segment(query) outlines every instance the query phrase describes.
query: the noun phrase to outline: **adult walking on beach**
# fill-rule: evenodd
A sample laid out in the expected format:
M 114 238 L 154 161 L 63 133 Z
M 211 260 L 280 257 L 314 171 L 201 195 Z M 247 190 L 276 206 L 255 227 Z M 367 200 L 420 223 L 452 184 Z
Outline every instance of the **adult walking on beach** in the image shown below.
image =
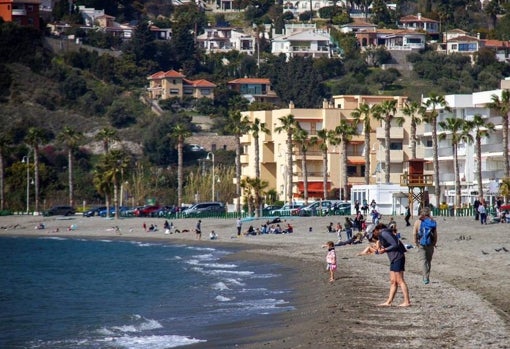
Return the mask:
M 428 284 L 430 281 L 429 277 L 431 268 L 431 263 L 437 241 L 437 222 L 430 217 L 430 208 L 426 207 L 421 210 L 419 219 L 414 223 L 413 230 L 414 240 L 418 250 L 418 255 L 422 266 L 423 280 L 424 284 Z
M 411 306 L 408 288 L 404 278 L 405 264 L 405 248 L 395 234 L 382 223 L 376 226 L 373 232 L 373 238 L 379 241 L 380 248 L 376 252 L 376 254 L 387 254 L 390 262 L 390 288 L 388 298 L 385 302 L 378 306 L 391 306 L 399 286 L 403 295 L 403 301 L 399 306 L 404 307 Z
M 242 226 L 242 222 L 241 218 L 238 218 L 236 222 L 237 234 L 237 236 L 240 236 L 241 234 Z
M 198 220 L 198 221 L 196 225 L 195 231 L 196 235 L 196 237 L 199 241 L 201 238 L 201 220 Z

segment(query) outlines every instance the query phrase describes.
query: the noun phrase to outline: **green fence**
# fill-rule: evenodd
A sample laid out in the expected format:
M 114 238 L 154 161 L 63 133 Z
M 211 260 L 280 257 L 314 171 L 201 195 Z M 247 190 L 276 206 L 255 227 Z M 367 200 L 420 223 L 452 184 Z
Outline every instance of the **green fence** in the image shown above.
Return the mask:
M 434 216 L 449 216 L 454 217 L 452 216 L 463 217 L 463 216 L 470 217 L 474 217 L 475 215 L 475 211 L 474 207 L 470 207 L 466 208 L 461 208 L 453 209 L 455 208 L 440 209 L 434 208 L 432 211 Z M 496 211 L 494 207 L 488 207 L 487 210 L 487 214 L 490 215 L 495 215 Z

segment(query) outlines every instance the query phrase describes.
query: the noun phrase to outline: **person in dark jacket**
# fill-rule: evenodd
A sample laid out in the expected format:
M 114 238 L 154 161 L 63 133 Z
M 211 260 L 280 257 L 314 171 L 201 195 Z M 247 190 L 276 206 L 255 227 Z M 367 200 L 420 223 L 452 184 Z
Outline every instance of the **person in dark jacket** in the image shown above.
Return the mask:
M 404 279 L 405 263 L 405 248 L 395 234 L 383 224 L 378 224 L 373 231 L 373 238 L 379 241 L 380 248 L 376 252 L 376 254 L 387 254 L 390 262 L 390 288 L 388 298 L 385 303 L 379 304 L 379 306 L 391 306 L 399 286 L 403 294 L 403 302 L 398 306 L 406 307 L 411 305 L 409 296 L 408 287 Z

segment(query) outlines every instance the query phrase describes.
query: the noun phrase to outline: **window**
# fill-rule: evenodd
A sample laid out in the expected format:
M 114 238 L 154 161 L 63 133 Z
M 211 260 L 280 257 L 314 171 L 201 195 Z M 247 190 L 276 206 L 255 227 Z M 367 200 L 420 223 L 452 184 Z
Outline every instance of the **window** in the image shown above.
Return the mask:
M 184 88 L 183 93 L 189 95 L 193 94 L 193 89 L 191 88 Z
M 170 89 L 170 94 L 179 94 L 179 90 L 177 89 Z
M 210 95 L 211 93 L 211 89 L 201 89 L 201 94 L 205 96 Z
M 432 140 L 426 140 L 424 143 L 425 147 L 432 147 L 433 143 L 432 145 Z
M 419 38 L 407 38 L 407 43 L 412 44 L 421 44 L 422 42 L 423 41 Z
M 458 49 L 459 51 L 466 52 L 472 52 L 477 50 L 477 44 L 475 43 L 461 43 L 463 44 L 459 44 Z
M 452 44 L 451 47 L 452 50 L 457 50 L 457 46 L 458 48 L 457 44 Z
M 390 150 L 401 150 L 403 149 L 402 144 L 402 142 L 390 142 Z

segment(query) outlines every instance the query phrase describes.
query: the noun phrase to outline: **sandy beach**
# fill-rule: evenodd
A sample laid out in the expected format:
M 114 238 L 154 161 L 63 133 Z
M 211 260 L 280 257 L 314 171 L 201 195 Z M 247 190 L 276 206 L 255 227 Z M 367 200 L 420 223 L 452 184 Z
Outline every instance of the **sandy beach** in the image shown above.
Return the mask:
M 439 229 L 439 243 L 434 255 L 430 284 L 423 285 L 416 250 L 410 249 L 406 256 L 406 280 L 409 287 L 412 305 L 408 308 L 375 306 L 387 299 L 389 261 L 386 256 L 356 256 L 367 244 L 337 247 L 339 266 L 334 283 L 329 283 L 325 267 L 326 250 L 320 247 L 328 240 L 336 241 L 336 234 L 326 233 L 326 226 L 331 222 L 343 224 L 344 217 L 302 217 L 289 219 L 295 230 L 294 234 L 253 236 L 236 238 L 235 220 L 202 219 L 203 238 L 198 242 L 193 231 L 196 219 L 172 220 L 176 228 L 190 232 L 165 235 L 162 229 L 164 218 L 129 218 L 116 220 L 94 217 L 77 217 L 0 216 L 0 236 L 51 236 L 140 240 L 144 239 L 207 245 L 238 246 L 242 249 L 235 257 L 275 261 L 291 267 L 295 272 L 289 276 L 296 290 L 296 310 L 279 315 L 281 326 L 270 332 L 266 331 L 231 344 L 237 348 L 420 348 L 510 348 L 510 336 L 510 225 L 504 224 L 481 225 L 471 217 L 438 217 Z M 411 227 L 406 227 L 402 217 L 395 217 L 404 242 L 412 244 Z M 144 222 L 160 226 L 158 232 L 145 232 L 142 227 Z M 261 219 L 243 223 L 243 230 L 252 224 L 256 227 L 266 220 Z M 219 234 L 219 239 L 214 241 L 207 239 L 211 229 Z M 42 221 L 46 227 L 43 231 L 34 228 Z M 67 232 L 67 226 L 76 225 L 76 230 Z M 401 303 L 401 295 L 397 294 L 395 304 Z M 115 225 L 120 228 L 120 235 L 114 230 Z M 390 217 L 383 217 L 382 222 L 387 222 Z M 189 348 L 203 348 L 198 344 Z

